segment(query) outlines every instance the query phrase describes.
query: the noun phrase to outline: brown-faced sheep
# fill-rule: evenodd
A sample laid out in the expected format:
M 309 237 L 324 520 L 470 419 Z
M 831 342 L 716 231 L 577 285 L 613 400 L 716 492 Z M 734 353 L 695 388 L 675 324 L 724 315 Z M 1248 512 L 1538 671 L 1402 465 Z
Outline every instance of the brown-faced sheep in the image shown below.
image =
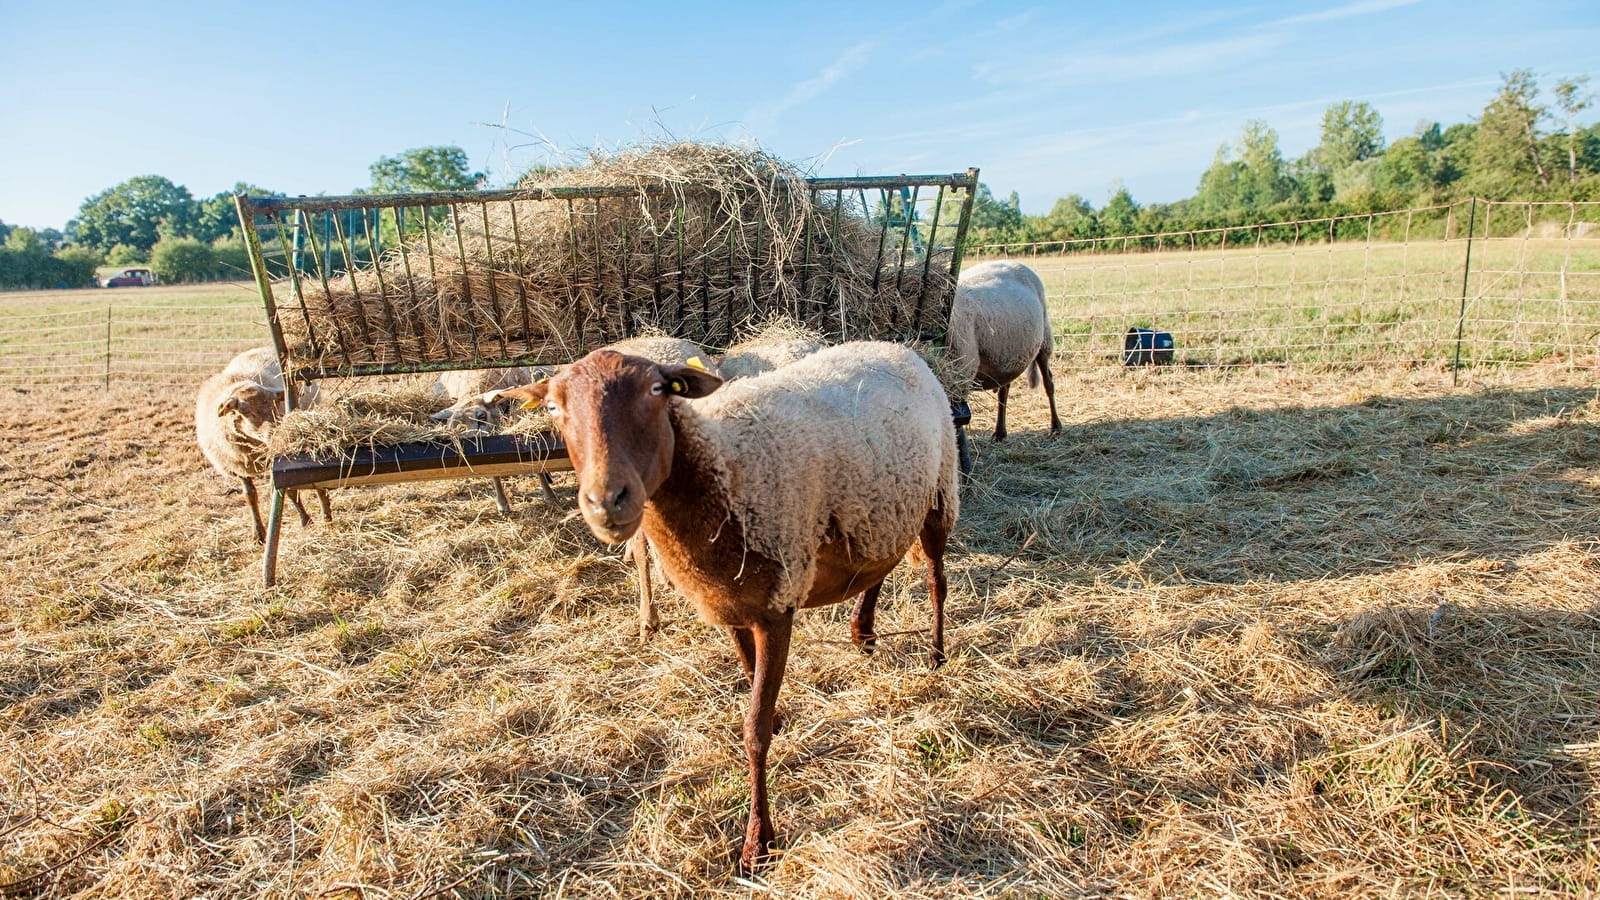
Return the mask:
M 648 335 L 625 339 L 603 348 L 627 355 L 639 356 L 661 365 L 686 366 L 694 359 L 698 366 L 716 375 L 719 371 L 705 362 L 707 353 L 694 342 L 661 335 Z M 640 589 L 639 616 L 639 631 L 641 638 L 647 637 L 660 629 L 659 611 L 654 601 L 650 562 L 650 543 L 641 531 L 627 542 L 626 553 L 634 562 Z
M 999 441 L 1006 437 L 1005 415 L 1010 383 L 1026 371 L 1031 388 L 1043 383 L 1050 407 L 1052 434 L 1062 429 L 1056 407 L 1054 381 L 1049 365 L 1053 344 L 1043 284 L 1037 274 L 1024 264 L 1008 261 L 989 261 L 962 269 L 952 304 L 947 344 L 950 358 L 957 371 L 973 379 L 979 388 L 998 391 L 998 413 L 992 440 Z
M 604 350 L 590 354 L 550 380 L 509 392 L 528 403 L 545 403 L 568 448 L 579 481 L 579 510 L 596 537 L 613 544 L 647 534 L 671 583 L 692 601 L 704 621 L 727 627 L 753 691 L 743 730 L 753 799 L 740 862 L 747 871 L 768 856 L 774 837 L 766 789 L 766 760 L 796 611 L 864 595 L 851 621 L 857 639 L 870 640 L 873 608 L 883 581 L 912 545 L 918 541 L 928 562 L 928 585 L 933 608 L 932 663 L 943 662 L 944 548 L 959 511 L 956 442 L 946 394 L 925 362 L 902 345 L 872 342 L 839 345 L 757 378 L 728 382 L 692 366 L 669 366 Z
M 197 394 L 195 416 L 197 441 L 203 456 L 223 477 L 240 477 L 252 516 L 256 542 L 264 541 L 265 533 L 253 478 L 266 472 L 271 460 L 266 448 L 273 427 L 284 413 L 284 386 L 280 367 L 273 348 L 261 346 L 237 355 L 222 371 L 203 382 Z M 317 397 L 314 383 L 300 389 L 301 404 L 310 405 Z M 296 492 L 290 493 L 304 526 L 311 520 Z M 331 522 L 331 510 L 326 492 L 317 490 L 324 517 Z

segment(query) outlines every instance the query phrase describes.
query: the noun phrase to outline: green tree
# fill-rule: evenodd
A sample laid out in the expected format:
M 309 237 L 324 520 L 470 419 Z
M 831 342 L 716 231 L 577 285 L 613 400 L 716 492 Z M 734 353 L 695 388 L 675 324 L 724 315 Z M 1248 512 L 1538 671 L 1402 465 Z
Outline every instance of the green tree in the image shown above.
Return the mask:
M 1382 118 L 1375 108 L 1365 102 L 1354 102 L 1346 100 L 1328 106 L 1323 115 L 1320 141 L 1311 154 L 1317 166 L 1330 174 L 1335 174 L 1355 163 L 1378 156 L 1383 151 Z
M 1555 88 L 1557 104 L 1565 118 L 1569 167 L 1569 181 L 1575 183 L 1578 178 L 1578 169 L 1580 132 L 1577 126 L 1577 115 L 1592 106 L 1596 98 L 1594 94 L 1585 90 L 1589 82 L 1589 76 L 1585 75 L 1559 82 Z
M 486 178 L 484 173 L 471 171 L 468 157 L 464 150 L 455 146 L 432 146 L 409 149 L 396 156 L 380 158 L 369 167 L 373 191 L 380 193 L 395 193 L 473 189 Z
M 1470 179 L 1473 189 L 1493 199 L 1501 199 L 1537 186 L 1548 189 L 1549 177 L 1541 154 L 1539 125 L 1548 113 L 1538 102 L 1538 88 L 1531 71 L 1524 69 L 1504 74 L 1501 89 L 1483 111 L 1474 136 L 1470 161 Z
M 165 239 L 156 244 L 151 251 L 150 268 L 162 281 L 172 283 L 184 283 L 210 280 L 215 277 L 216 261 L 211 246 L 191 238 L 182 237 Z
M 1092 237 L 1096 230 L 1096 218 L 1092 205 L 1080 195 L 1074 193 L 1057 200 L 1041 224 L 1041 228 L 1051 240 L 1063 240 Z
M 275 192 L 244 182 L 236 182 L 232 189 L 218 193 L 209 198 L 197 202 L 193 227 L 186 235 L 208 243 L 213 243 L 236 233 L 239 223 L 234 197 L 243 192 L 254 196 L 282 196 L 281 192 Z
M 194 209 L 192 198 L 188 190 L 161 176 L 147 175 L 133 178 L 85 200 L 76 219 L 76 241 L 97 250 L 107 251 L 121 243 L 145 251 L 150 250 L 159 238 L 158 232 L 164 222 L 178 233 L 186 233 L 191 226 Z
M 1194 205 L 1199 212 L 1214 215 L 1221 215 L 1241 208 L 1240 183 L 1244 166 L 1241 162 L 1231 159 L 1229 145 L 1223 144 L 1218 147 L 1211 165 L 1202 175 L 1193 200 Z
M 1108 235 L 1126 235 L 1135 233 L 1137 229 L 1139 206 L 1134 201 L 1126 187 L 1119 183 L 1114 185 L 1115 191 L 1097 217 L 1103 231 Z
M 973 207 L 970 219 L 970 227 L 994 230 L 1011 230 L 1020 228 L 1023 224 L 1023 218 L 1019 206 L 1014 206 L 1010 203 L 995 200 L 989 186 L 980 182 L 973 203 Z
M 1249 120 L 1245 124 L 1235 150 L 1243 167 L 1239 179 L 1239 201 L 1243 208 L 1257 210 L 1289 198 L 1291 186 L 1287 178 L 1276 131 L 1261 120 Z
M 1421 137 L 1407 137 L 1395 141 L 1380 158 L 1374 177 L 1374 184 L 1379 190 L 1397 194 L 1409 199 L 1417 198 L 1433 189 L 1435 182 L 1435 161 Z

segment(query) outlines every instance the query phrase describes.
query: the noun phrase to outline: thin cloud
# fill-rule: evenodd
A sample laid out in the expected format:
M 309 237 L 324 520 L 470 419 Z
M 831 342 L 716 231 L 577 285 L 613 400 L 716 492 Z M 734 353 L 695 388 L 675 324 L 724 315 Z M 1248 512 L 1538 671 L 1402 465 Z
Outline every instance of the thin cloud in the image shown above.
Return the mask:
M 1277 26 L 1327 21 L 1379 13 L 1416 4 L 1423 0 L 1360 0 L 1356 2 L 1320 11 L 1293 16 L 1277 20 L 1270 24 Z
M 1037 57 L 980 63 L 975 68 L 975 74 L 981 80 L 998 85 L 1035 85 L 1047 83 L 1073 85 L 1188 76 L 1237 66 L 1280 45 L 1283 38 L 1273 34 L 1253 33 L 1218 40 L 1178 44 L 1136 51 L 1083 53 L 1080 49 L 1043 58 Z
M 773 130 L 783 114 L 820 96 L 849 74 L 865 64 L 877 42 L 868 40 L 857 44 L 847 50 L 815 76 L 795 84 L 779 99 L 770 103 L 754 105 L 745 116 L 747 130 L 753 133 Z

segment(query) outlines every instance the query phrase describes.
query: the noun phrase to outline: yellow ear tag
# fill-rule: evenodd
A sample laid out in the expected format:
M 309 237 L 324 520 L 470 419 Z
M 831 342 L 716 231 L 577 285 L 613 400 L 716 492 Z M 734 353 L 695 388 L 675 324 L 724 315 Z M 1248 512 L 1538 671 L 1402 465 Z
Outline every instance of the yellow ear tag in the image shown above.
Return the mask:
M 679 394 L 684 393 L 687 388 L 686 382 L 679 378 L 672 378 L 667 382 L 670 393 Z
M 703 372 L 708 372 L 707 368 L 701 359 L 697 356 L 691 357 L 685 362 L 688 366 Z

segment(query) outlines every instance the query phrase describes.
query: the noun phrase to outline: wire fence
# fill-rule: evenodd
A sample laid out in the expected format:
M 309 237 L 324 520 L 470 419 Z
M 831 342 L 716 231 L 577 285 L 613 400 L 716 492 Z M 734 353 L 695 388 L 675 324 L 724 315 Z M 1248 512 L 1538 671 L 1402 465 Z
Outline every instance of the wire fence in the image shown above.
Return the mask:
M 220 305 L 134 305 L 116 303 L 81 307 L 66 311 L 31 314 L 0 314 L 0 386 L 25 386 L 40 384 L 194 385 L 206 375 L 219 370 L 239 351 L 269 343 L 262 307 L 251 303 Z
M 1600 203 L 1495 202 L 1469 200 L 1433 207 L 1159 234 L 978 246 L 969 251 L 968 264 L 991 258 L 1020 259 L 1035 269 L 1044 281 L 1056 337 L 1056 367 L 1071 370 L 1126 362 L 1133 327 L 1171 334 L 1176 365 L 1225 366 L 1299 363 L 1316 365 L 1454 363 L 1469 365 L 1559 361 L 1582 368 L 1600 366 Z
M 994 257 L 1022 260 L 1035 269 L 1045 282 L 1055 337 L 1055 368 L 1065 371 L 1124 364 L 1130 327 L 1171 333 L 1174 364 L 1191 366 L 1554 363 L 1600 369 L 1600 203 L 1467 202 L 1358 215 L 1146 235 L 971 247 L 966 266 Z M 42 383 L 193 385 L 243 349 L 270 344 L 263 308 L 255 301 L 200 305 L 168 300 L 167 305 L 83 304 L 66 311 L 34 313 L 0 295 L 0 385 L 23 386 Z

